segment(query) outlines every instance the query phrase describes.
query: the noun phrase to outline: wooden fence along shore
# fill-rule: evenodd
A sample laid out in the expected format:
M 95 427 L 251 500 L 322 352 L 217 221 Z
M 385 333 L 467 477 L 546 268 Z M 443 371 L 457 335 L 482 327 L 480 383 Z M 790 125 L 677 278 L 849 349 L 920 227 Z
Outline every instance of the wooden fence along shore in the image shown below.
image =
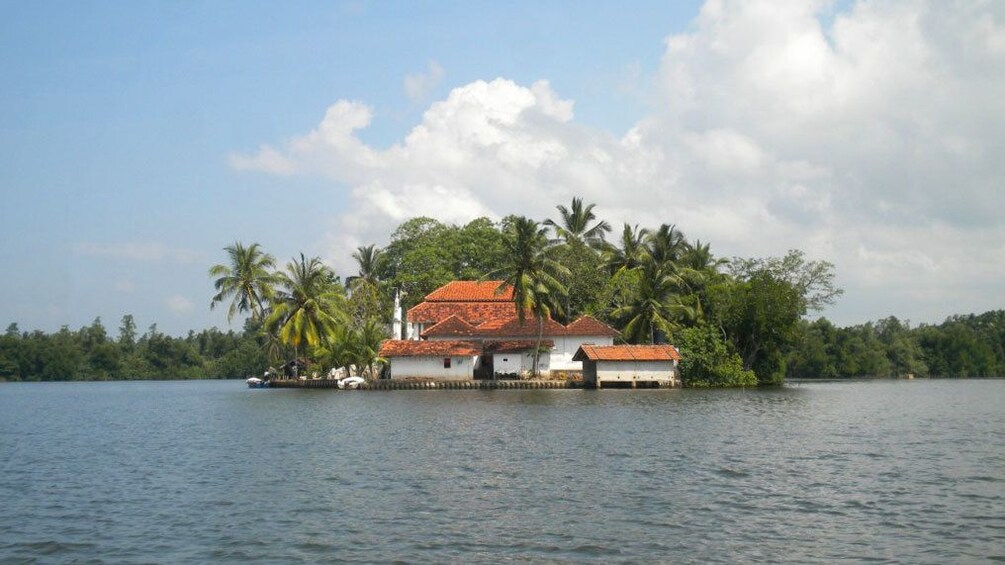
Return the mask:
M 584 389 L 584 383 L 580 380 L 487 380 L 373 380 L 361 384 L 357 390 L 430 390 L 434 389 L 447 390 L 501 390 L 524 389 Z M 338 389 L 338 379 L 283 379 L 270 381 L 269 388 L 330 389 Z M 654 388 L 650 383 L 640 382 L 639 388 Z M 606 388 L 611 383 L 604 383 Z

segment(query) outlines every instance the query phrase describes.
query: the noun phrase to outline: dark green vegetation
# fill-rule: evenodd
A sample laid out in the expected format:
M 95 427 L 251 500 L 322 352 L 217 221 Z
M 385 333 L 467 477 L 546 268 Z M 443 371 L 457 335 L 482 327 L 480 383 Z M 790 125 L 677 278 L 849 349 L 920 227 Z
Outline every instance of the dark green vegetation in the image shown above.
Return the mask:
M 34 381 L 224 378 L 261 372 L 266 360 L 249 322 L 244 333 L 222 332 L 214 328 L 180 338 L 164 335 L 153 324 L 143 335 L 138 335 L 132 315 L 125 315 L 116 337 L 108 334 L 100 319 L 74 332 L 65 327 L 50 335 L 40 331 L 22 332 L 12 323 L 0 339 L 0 379 Z
M 951 318 L 941 325 L 912 328 L 894 318 L 849 328 L 837 328 L 824 318 L 810 323 L 806 316 L 833 303 L 842 291 L 834 286 L 833 264 L 808 259 L 795 249 L 781 257 L 727 260 L 713 256 L 709 243 L 691 241 L 672 223 L 650 229 L 625 224 L 617 237 L 609 237 L 613 229 L 577 197 L 568 208 L 558 205 L 558 218 L 542 222 L 512 215 L 497 223 L 482 217 L 460 227 L 424 217 L 407 220 L 394 231 L 386 248 L 366 245 L 352 253 L 359 271 L 344 281 L 319 259 L 299 255 L 279 270 L 275 259 L 256 244 L 225 247 L 227 261 L 209 269 L 216 291 L 210 306 L 226 305 L 229 317 L 247 315 L 242 333 L 208 330 L 179 339 L 160 334 L 155 327 L 138 337 L 130 315 L 125 317 L 117 339 L 109 338 L 99 320 L 77 331 L 21 333 L 13 323 L 0 342 L 0 377 L 9 380 L 81 380 L 143 378 L 241 378 L 294 358 L 304 359 L 310 372 L 337 366 L 373 377 L 380 368 L 379 343 L 388 337 L 394 296 L 399 293 L 404 311 L 450 280 L 503 280 L 514 287 L 519 317 L 531 314 L 555 317 L 564 324 L 587 313 L 618 329 L 626 343 L 675 343 L 683 354 L 682 377 L 687 386 L 743 386 L 781 383 L 786 377 L 815 378 L 918 376 L 1005 376 L 1005 313 L 998 311 L 976 316 Z
M 1005 310 L 997 310 L 978 315 L 952 316 L 940 325 L 922 325 L 913 328 L 894 317 L 846 328 L 837 328 L 824 318 L 813 322 L 801 321 L 797 329 L 797 345 L 789 352 L 787 376 L 797 378 L 900 377 L 910 375 L 925 377 L 1005 377 Z

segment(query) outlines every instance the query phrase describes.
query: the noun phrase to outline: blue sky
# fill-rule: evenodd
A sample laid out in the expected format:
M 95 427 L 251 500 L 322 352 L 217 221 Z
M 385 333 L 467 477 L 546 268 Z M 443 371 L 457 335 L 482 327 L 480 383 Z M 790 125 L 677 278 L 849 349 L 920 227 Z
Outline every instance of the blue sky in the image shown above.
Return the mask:
M 451 221 L 521 212 L 541 219 L 579 193 L 613 223 L 675 224 L 725 257 L 781 255 L 794 246 L 835 263 L 846 297 L 825 315 L 844 325 L 893 315 L 919 322 L 939 322 L 945 315 L 1003 307 L 1002 195 L 1003 106 L 990 92 L 1005 92 L 1005 18 L 1001 4 L 916 2 L 638 2 L 626 7 L 603 2 L 322 2 L 316 3 L 4 2 L 0 44 L 0 258 L 7 269 L 0 286 L 0 323 L 18 322 L 22 330 L 83 326 L 99 315 L 112 331 L 126 312 L 169 333 L 226 325 L 224 313 L 207 309 L 212 292 L 207 266 L 224 259 L 221 248 L 234 241 L 258 242 L 283 261 L 301 251 L 321 256 L 346 276 L 355 244 L 386 243 L 387 234 L 412 211 Z

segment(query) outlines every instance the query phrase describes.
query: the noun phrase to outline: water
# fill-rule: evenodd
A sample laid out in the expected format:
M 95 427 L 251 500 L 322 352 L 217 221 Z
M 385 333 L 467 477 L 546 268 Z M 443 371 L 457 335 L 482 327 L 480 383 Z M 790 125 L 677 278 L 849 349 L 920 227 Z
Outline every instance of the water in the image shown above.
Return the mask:
M 830 562 L 842 560 L 936 563 L 1005 560 L 1005 380 L 804 383 L 770 391 L 584 390 L 355 392 L 245 389 L 242 381 L 0 384 L 0 562 L 296 562 L 300 561 L 433 562 Z

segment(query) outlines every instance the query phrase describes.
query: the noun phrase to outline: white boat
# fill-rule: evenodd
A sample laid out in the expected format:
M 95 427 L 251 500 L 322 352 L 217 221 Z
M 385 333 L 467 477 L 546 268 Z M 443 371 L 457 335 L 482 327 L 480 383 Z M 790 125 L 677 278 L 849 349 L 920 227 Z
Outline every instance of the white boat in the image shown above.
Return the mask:
M 343 379 L 339 380 L 337 384 L 339 389 L 357 389 L 361 384 L 365 382 L 364 378 L 357 376 L 351 376 Z
M 249 388 L 267 388 L 269 383 L 265 380 L 255 377 L 251 377 L 245 380 Z

